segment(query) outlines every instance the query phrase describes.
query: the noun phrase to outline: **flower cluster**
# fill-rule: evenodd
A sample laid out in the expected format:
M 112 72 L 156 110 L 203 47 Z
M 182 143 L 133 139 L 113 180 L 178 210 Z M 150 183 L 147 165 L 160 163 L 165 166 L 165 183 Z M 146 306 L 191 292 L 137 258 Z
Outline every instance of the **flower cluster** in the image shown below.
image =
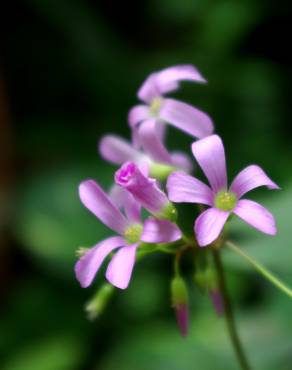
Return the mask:
M 214 125 L 208 115 L 192 105 L 164 96 L 178 89 L 181 81 L 189 81 L 199 83 L 207 82 L 193 65 L 179 65 L 153 73 L 147 78 L 138 91 L 138 96 L 142 103 L 132 108 L 129 113 L 128 119 L 132 140 L 129 142 L 115 135 L 106 135 L 99 143 L 100 154 L 106 160 L 121 167 L 115 173 L 113 185 L 108 194 L 93 180 L 87 180 L 81 183 L 79 189 L 80 198 L 85 207 L 109 228 L 118 234 L 102 241 L 82 254 L 75 267 L 76 276 L 82 287 L 88 287 L 106 258 L 111 257 L 106 272 L 106 278 L 115 287 L 123 289 L 128 287 L 137 256 L 156 251 L 171 253 L 175 256 L 175 269 L 171 285 L 172 301 L 177 313 L 177 318 L 182 334 L 186 336 L 188 319 L 188 294 L 185 282 L 180 273 L 180 259 L 186 250 L 194 250 L 195 260 L 195 270 L 194 281 L 201 290 L 209 294 L 219 315 L 223 310 L 220 293 L 213 269 L 201 247 L 218 248 L 222 246 L 222 238 L 224 226 L 231 215 L 234 214 L 261 232 L 272 235 L 276 233 L 275 221 L 271 213 L 256 202 L 241 198 L 249 191 L 260 186 L 267 186 L 270 190 L 279 188 L 258 165 L 251 165 L 242 170 L 228 188 L 224 147 L 221 138 L 213 133 Z M 192 160 L 185 153 L 169 151 L 165 146 L 167 125 L 171 125 L 196 139 L 191 148 L 193 155 L 209 182 L 209 186 L 189 174 L 193 169 Z M 194 210 L 194 235 L 185 235 L 182 230 L 179 211 L 173 203 L 194 203 L 199 205 L 198 210 Z M 141 216 L 141 208 L 147 211 L 145 217 Z M 166 190 L 162 189 L 166 182 Z

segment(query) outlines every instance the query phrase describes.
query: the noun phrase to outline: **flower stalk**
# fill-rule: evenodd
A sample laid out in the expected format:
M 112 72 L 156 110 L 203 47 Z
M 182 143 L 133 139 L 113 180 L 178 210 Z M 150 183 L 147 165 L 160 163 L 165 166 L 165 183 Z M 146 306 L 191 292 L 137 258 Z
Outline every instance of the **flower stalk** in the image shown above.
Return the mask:
M 224 311 L 227 326 L 230 338 L 231 341 L 238 360 L 239 365 L 242 370 L 252 370 L 248 363 L 247 359 L 242 346 L 236 329 L 233 312 L 231 304 L 227 290 L 223 267 L 219 250 L 213 250 L 213 254 L 215 265 L 217 272 L 218 276 L 218 280 L 221 293 L 223 299 Z
M 230 241 L 226 241 L 226 246 L 244 259 L 254 268 L 269 281 L 276 287 L 290 297 L 292 297 L 292 290 L 278 278 L 271 272 L 266 268 L 245 253 L 237 246 L 232 242 Z

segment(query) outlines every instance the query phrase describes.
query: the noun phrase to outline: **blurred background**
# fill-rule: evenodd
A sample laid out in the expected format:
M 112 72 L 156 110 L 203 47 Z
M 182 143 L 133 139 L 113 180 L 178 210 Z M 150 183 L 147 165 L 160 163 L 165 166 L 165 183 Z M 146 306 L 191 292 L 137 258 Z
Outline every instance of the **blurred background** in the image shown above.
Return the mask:
M 292 13 L 288 2 L 256 0 L 151 0 L 129 1 L 99 0 L 15 0 L 2 6 L 0 27 L 2 32 L 0 79 L 0 370 L 141 370 L 236 369 L 237 365 L 225 330 L 224 321 L 216 317 L 208 298 L 200 295 L 193 283 L 191 271 L 186 271 L 191 298 L 192 318 L 189 338 L 183 339 L 179 336 L 170 304 L 169 282 L 172 272 L 171 259 L 166 255 L 149 257 L 137 265 L 128 291 L 117 291 L 104 314 L 94 322 L 88 321 L 83 307 L 104 280 L 102 270 L 91 288 L 82 291 L 74 277 L 75 250 L 80 246 L 90 246 L 110 233 L 80 205 L 77 193 L 78 182 L 86 178 L 94 178 L 106 187 L 110 186 L 115 167 L 102 161 L 97 154 L 97 142 L 105 132 L 115 132 L 129 138 L 126 118 L 129 108 L 137 102 L 136 91 L 149 73 L 171 65 L 190 63 L 196 65 L 209 82 L 206 86 L 184 83 L 181 90 L 173 95 L 209 113 L 225 143 L 230 178 L 246 165 L 257 162 L 283 188 L 281 192 L 255 191 L 253 195 L 272 211 L 277 219 L 279 234 L 273 238 L 260 234 L 241 222 L 234 221 L 232 229 L 233 239 L 252 255 L 292 285 L 291 211 L 292 207 L 291 83 L 292 77 L 289 31 L 291 27 Z M 292 302 L 254 272 L 241 260 L 226 251 L 223 259 L 228 271 L 228 283 L 242 340 L 255 370 L 292 370 Z M 169 147 L 188 150 L 192 139 L 169 129 Z

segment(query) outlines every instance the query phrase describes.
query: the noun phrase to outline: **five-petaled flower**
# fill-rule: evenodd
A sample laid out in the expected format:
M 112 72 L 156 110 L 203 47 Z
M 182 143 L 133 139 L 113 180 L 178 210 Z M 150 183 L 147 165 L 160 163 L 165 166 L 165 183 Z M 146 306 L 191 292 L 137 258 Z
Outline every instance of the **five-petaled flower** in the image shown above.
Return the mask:
M 266 209 L 259 204 L 253 201 L 241 198 L 249 191 L 260 186 L 266 186 L 271 189 L 280 189 L 265 173 L 258 165 L 251 165 L 242 170 L 235 178 L 228 190 L 227 185 L 227 177 L 224 146 L 218 135 L 213 135 L 200 140 L 192 144 L 192 151 L 197 161 L 210 183 L 210 187 L 199 180 L 184 173 L 179 172 L 175 172 L 170 175 L 168 179 L 167 186 L 169 199 L 174 202 L 182 202 L 203 204 L 211 207 L 203 212 L 196 220 L 194 227 L 196 237 L 199 245 L 204 246 L 211 244 L 220 234 L 229 216 L 233 213 L 235 214 L 255 228 L 264 233 L 272 235 L 276 234 L 276 227 L 273 215 Z
M 144 102 L 144 104 L 137 105 L 130 110 L 128 118 L 130 126 L 132 130 L 133 141 L 137 147 L 141 145 L 141 137 L 143 137 L 144 145 L 153 146 L 153 142 L 163 141 L 165 128 L 163 123 L 167 123 L 175 127 L 196 138 L 202 138 L 210 135 L 213 131 L 213 125 L 212 121 L 208 115 L 193 106 L 177 100 L 164 97 L 164 94 L 177 90 L 181 81 L 185 80 L 200 83 L 206 83 L 206 81 L 195 67 L 191 65 L 177 65 L 160 71 L 151 73 L 141 86 L 138 92 L 138 98 Z
M 106 270 L 106 277 L 111 284 L 119 288 L 124 289 L 128 287 L 136 257 L 136 251 L 141 242 L 150 243 L 164 243 L 176 241 L 181 238 L 181 233 L 176 225 L 167 220 L 159 220 L 149 216 L 143 223 L 140 216 L 140 206 L 130 194 L 126 197 L 123 193 L 123 197 L 125 216 L 121 211 L 95 181 L 91 180 L 86 180 L 80 184 L 79 190 L 80 198 L 85 207 L 89 209 L 98 219 L 108 227 L 119 234 L 119 236 L 110 237 L 100 242 L 88 251 L 80 258 L 76 264 L 75 269 L 76 276 L 82 287 L 86 288 L 91 284 L 98 270 L 105 259 L 113 250 L 119 248 L 112 258 Z

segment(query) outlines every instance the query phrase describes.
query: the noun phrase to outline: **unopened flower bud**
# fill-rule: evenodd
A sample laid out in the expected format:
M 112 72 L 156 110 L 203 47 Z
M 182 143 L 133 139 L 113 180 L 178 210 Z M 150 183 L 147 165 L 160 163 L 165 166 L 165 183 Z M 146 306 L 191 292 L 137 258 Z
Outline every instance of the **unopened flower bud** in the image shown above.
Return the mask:
M 174 307 L 176 314 L 176 318 L 178 326 L 181 334 L 184 338 L 188 332 L 189 320 L 189 314 L 188 301 L 189 301 L 187 288 L 185 283 L 183 279 L 179 276 L 175 276 L 171 283 L 171 288 L 172 306 Z
M 218 316 L 220 316 L 223 314 L 224 308 L 222 296 L 218 286 L 217 277 L 216 273 L 214 269 L 209 267 L 203 270 L 199 270 L 195 272 L 194 280 L 197 285 L 202 293 L 208 294 L 213 304 L 215 310 Z
M 106 283 L 102 285 L 102 286 L 97 292 L 91 300 L 86 304 L 85 309 L 90 320 L 94 320 L 95 319 L 101 315 L 105 309 L 114 291 L 114 287 L 110 284 Z
M 173 221 L 176 216 L 176 210 L 173 204 L 169 202 L 169 201 L 165 193 L 158 187 L 155 179 L 145 176 L 140 170 L 137 165 L 131 162 L 127 162 L 116 172 L 115 177 L 115 182 L 119 185 L 128 190 L 141 205 L 156 217 L 167 219 Z

